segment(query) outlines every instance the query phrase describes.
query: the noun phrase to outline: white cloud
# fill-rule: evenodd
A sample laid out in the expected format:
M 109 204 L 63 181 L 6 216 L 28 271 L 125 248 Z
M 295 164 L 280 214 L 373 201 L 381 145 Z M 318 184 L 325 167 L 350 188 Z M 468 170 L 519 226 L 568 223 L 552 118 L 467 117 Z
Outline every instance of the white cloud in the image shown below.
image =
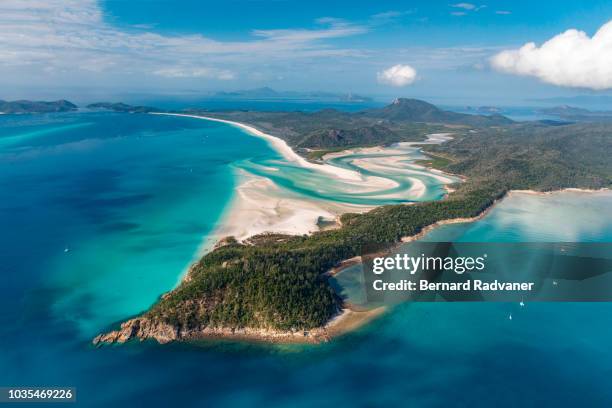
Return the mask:
M 170 35 L 153 32 L 151 26 L 133 26 L 128 29 L 116 27 L 107 22 L 98 0 L 0 0 L 0 84 L 38 83 L 55 83 L 52 78 L 62 78 L 73 86 L 80 80 L 82 84 L 109 82 L 119 79 L 130 82 L 128 78 L 153 81 L 157 78 L 230 80 L 249 73 L 254 67 L 293 66 L 302 63 L 313 63 L 313 59 L 357 57 L 363 54 L 356 50 L 334 47 L 328 40 L 365 33 L 368 28 L 337 19 L 326 18 L 318 20 L 313 28 L 254 30 L 249 38 L 241 41 L 220 41 L 197 34 L 189 35 Z
M 473 10 L 477 8 L 477 6 L 473 4 L 469 3 L 459 3 L 451 5 L 451 7 L 464 9 L 467 10 Z
M 379 54 L 378 58 L 385 61 L 404 60 L 410 60 L 413 64 L 418 66 L 421 70 L 434 71 L 454 71 L 461 70 L 479 63 L 489 66 L 488 62 L 491 55 L 501 51 L 503 48 L 496 46 L 477 47 L 473 46 L 464 46 L 435 48 L 420 46 L 422 47 L 412 47 L 400 49 L 393 49 L 382 55 Z
M 212 78 L 222 80 L 231 80 L 235 78 L 235 74 L 228 70 L 222 70 L 210 68 L 192 68 L 170 67 L 160 69 L 153 72 L 156 75 L 169 78 Z
M 402 16 L 405 12 L 401 12 L 392 10 L 392 11 L 381 12 L 373 15 L 370 17 L 373 19 L 391 19 L 393 18 Z
M 494 14 L 503 15 L 509 15 L 513 13 L 511 11 L 503 10 L 498 10 L 494 12 L 496 13 Z
M 399 64 L 391 67 L 381 72 L 378 72 L 377 77 L 379 83 L 393 86 L 397 87 L 401 87 L 412 84 L 417 78 L 417 73 L 415 69 L 409 65 L 403 65 Z
M 369 21 L 370 26 L 378 26 L 394 22 L 397 20 L 409 15 L 413 15 L 416 13 L 416 9 L 402 10 L 404 11 L 392 10 L 378 13 L 370 16 Z
M 451 4 L 450 7 L 461 10 L 459 11 L 454 11 L 450 13 L 451 15 L 458 16 L 464 16 L 468 14 L 468 12 L 477 12 L 487 7 L 486 5 L 481 5 L 477 6 L 477 5 L 471 3 L 461 2 L 462 3 Z
M 591 38 L 583 31 L 571 29 L 555 36 L 538 47 L 535 43 L 530 42 L 517 49 L 502 51 L 491 58 L 491 65 L 497 70 L 508 73 L 536 77 L 545 82 L 560 86 L 587 88 L 598 90 L 608 89 L 612 88 L 612 20 L 604 25 Z
M 263 30 L 254 30 L 253 34 L 258 37 L 262 37 L 273 41 L 295 42 L 300 43 L 326 39 L 344 37 L 365 33 L 367 30 L 363 27 L 341 22 L 340 20 L 328 18 L 317 19 L 318 24 L 328 24 L 331 26 L 326 29 L 319 29 L 315 30 L 309 29 L 285 29 Z

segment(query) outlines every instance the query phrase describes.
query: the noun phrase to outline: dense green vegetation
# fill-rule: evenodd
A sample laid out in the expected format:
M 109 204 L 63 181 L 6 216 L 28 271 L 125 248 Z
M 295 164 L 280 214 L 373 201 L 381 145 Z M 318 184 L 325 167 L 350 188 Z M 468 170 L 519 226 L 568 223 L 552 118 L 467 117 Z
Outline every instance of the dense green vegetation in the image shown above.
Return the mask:
M 569 187 L 600 188 L 609 186 L 612 174 L 612 125 L 608 124 L 585 123 L 560 126 L 549 126 L 535 123 L 528 123 L 499 128 L 486 128 L 471 132 L 441 145 L 424 145 L 426 151 L 459 158 L 441 168 L 450 172 L 464 175 L 470 178 L 470 184 L 485 185 L 495 181 L 503 184 L 505 188 L 522 189 L 534 189 L 546 191 Z
M 255 237 L 244 244 L 231 240 L 203 257 L 190 273 L 190 278 L 156 304 L 146 315 L 152 319 L 170 323 L 177 327 L 195 329 L 209 326 L 238 327 L 266 327 L 280 329 L 307 329 L 323 325 L 342 305 L 330 287 L 323 273 L 341 261 L 359 254 L 363 246 L 373 243 L 391 245 L 404 236 L 414 235 L 427 226 L 444 219 L 477 216 L 510 189 L 552 190 L 567 187 L 602 188 L 612 185 L 612 125 L 588 124 L 560 126 L 509 123 L 503 126 L 458 127 L 455 140 L 439 145 L 425 145 L 425 149 L 436 156 L 435 164 L 448 171 L 469 176 L 446 200 L 409 205 L 384 206 L 365 214 L 344 214 L 341 229 L 318 232 L 310 236 L 263 235 Z M 312 114 L 292 113 L 276 113 L 267 118 L 276 130 L 280 123 L 287 123 L 287 133 L 282 134 L 293 145 L 301 145 L 317 133 Z M 431 129 L 449 124 L 420 124 L 408 122 L 388 125 L 415 130 L 402 134 L 407 138 L 421 138 Z M 333 114 L 321 127 L 333 122 L 342 127 L 351 126 L 362 120 L 350 114 Z M 250 113 L 225 114 L 227 118 L 261 124 L 265 114 Z M 388 134 L 378 134 L 382 143 L 388 141 Z M 328 147 L 327 141 L 316 139 L 320 147 Z M 298 129 L 307 129 L 305 136 Z
M 337 147 L 335 148 L 320 149 L 314 150 L 309 150 L 307 153 L 306 158 L 312 161 L 321 161 L 326 154 L 339 152 L 347 149 L 345 148 L 347 147 Z
M 209 112 L 196 109 L 189 110 L 190 113 L 216 117 L 251 124 L 262 130 L 286 140 L 289 145 L 297 149 L 313 149 L 364 146 L 387 144 L 403 141 L 422 141 L 425 134 L 448 131 L 450 127 L 455 128 L 469 125 L 480 126 L 488 126 L 513 123 L 503 116 L 468 115 L 445 111 L 425 102 L 411 99 L 398 99 L 392 104 L 379 109 L 371 109 L 353 113 L 327 109 L 315 112 L 272 112 L 238 111 Z
M 431 152 L 427 152 L 428 159 L 415 160 L 415 163 L 421 165 L 440 169 L 448 167 L 452 162 L 452 160 L 439 154 L 435 154 Z
M 122 103 L 99 102 L 91 104 L 87 105 L 87 109 L 106 110 L 110 110 L 118 112 L 129 113 L 147 113 L 161 110 L 153 107 L 145 106 L 135 106 Z
M 430 123 L 439 123 L 481 127 L 485 126 L 508 125 L 514 122 L 513 121 L 499 114 L 487 115 L 471 115 L 442 110 L 431 104 L 424 101 L 414 99 L 398 98 L 391 104 L 380 109 L 372 109 L 357 113 L 358 115 L 391 121 L 425 122 Z
M 363 245 L 397 242 L 401 237 L 416 234 L 425 226 L 445 218 L 476 216 L 504 193 L 502 189 L 488 188 L 468 192 L 459 199 L 408 206 L 394 206 L 382 207 L 364 215 L 347 214 L 342 218 L 343 228 L 315 233 L 311 236 L 286 237 L 282 240 L 274 239 L 267 241 L 265 236 L 259 236 L 257 245 L 246 245 L 234 243 L 221 247 L 204 256 L 191 272 L 189 279 L 150 310 L 148 315 L 154 319 L 160 319 L 173 325 L 191 329 L 208 325 L 228 327 L 270 327 L 278 329 L 306 329 L 322 325 L 341 307 L 341 300 L 337 298 L 322 274 L 342 260 L 359 254 Z
M 347 147 L 392 143 L 400 141 L 415 141 L 422 140 L 424 134 L 444 130 L 443 126 L 424 123 L 396 122 L 380 122 L 375 119 L 358 115 L 329 109 L 312 113 L 304 112 L 244 112 L 240 111 L 224 112 L 205 112 L 196 110 L 189 113 L 200 114 L 251 124 L 261 130 L 282 138 L 297 150 L 306 149 Z

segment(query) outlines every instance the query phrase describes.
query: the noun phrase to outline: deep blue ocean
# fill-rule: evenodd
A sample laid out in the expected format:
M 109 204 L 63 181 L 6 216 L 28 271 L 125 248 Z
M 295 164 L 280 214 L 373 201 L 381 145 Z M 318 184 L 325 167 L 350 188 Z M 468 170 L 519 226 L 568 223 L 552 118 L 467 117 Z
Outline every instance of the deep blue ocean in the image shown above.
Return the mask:
M 328 407 L 346 406 L 475 407 L 612 406 L 612 305 L 605 303 L 528 303 L 525 307 L 504 303 L 404 303 L 362 329 L 326 344 L 311 346 L 278 346 L 211 341 L 189 344 L 158 345 L 151 342 L 96 348 L 91 345 L 92 336 L 142 311 L 177 283 L 207 234 L 217 226 L 231 198 L 236 181 L 235 167 L 243 161 L 281 160 L 266 142 L 223 124 L 185 118 L 105 113 L 79 113 L 47 115 L 0 115 L 0 367 L 0 386 L 76 386 L 78 406 L 205 406 Z M 449 225 L 434 231 L 435 238 L 469 241 L 612 241 L 611 195 L 519 196 L 496 207 L 486 218 L 470 225 Z

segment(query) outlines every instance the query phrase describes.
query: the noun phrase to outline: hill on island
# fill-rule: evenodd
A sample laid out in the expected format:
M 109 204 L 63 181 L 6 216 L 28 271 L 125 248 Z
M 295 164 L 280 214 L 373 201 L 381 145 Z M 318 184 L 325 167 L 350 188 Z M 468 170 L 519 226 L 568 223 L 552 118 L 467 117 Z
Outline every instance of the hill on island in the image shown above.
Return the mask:
M 365 111 L 362 114 L 369 117 L 396 121 L 424 122 L 431 123 L 459 124 L 475 126 L 483 126 L 506 125 L 514 122 L 510 119 L 499 114 L 487 115 L 479 115 L 465 114 L 442 110 L 434 105 L 424 101 L 416 99 L 399 98 L 394 100 L 391 104 L 379 109 L 373 109 Z
M 230 335 L 244 329 L 309 335 L 310 331 L 320 329 L 346 306 L 330 285 L 326 272 L 343 261 L 359 255 L 364 245 L 375 243 L 386 246 L 393 246 L 402 238 L 420 233 L 428 226 L 445 219 L 470 218 L 480 215 L 510 190 L 525 189 L 548 191 L 571 187 L 597 189 L 612 187 L 612 125 L 607 123 L 556 124 L 552 126 L 541 122 L 514 122 L 500 115 L 471 115 L 445 111 L 422 100 L 398 99 L 388 106 L 352 113 L 328 109 L 316 112 L 271 112 L 237 111 L 212 112 L 196 109 L 181 111 L 247 123 L 282 138 L 303 153 L 320 153 L 352 147 L 423 139 L 432 132 L 450 132 L 454 139 L 439 145 L 423 145 L 423 151 L 432 157 L 431 165 L 441 170 L 468 177 L 444 200 L 403 205 L 382 206 L 364 214 L 344 214 L 341 218 L 341 228 L 316 232 L 309 236 L 259 235 L 241 243 L 229 236 L 192 266 L 186 279 L 143 314 L 122 324 L 120 329 L 96 337 L 94 343 L 123 342 L 134 338 L 155 339 L 160 342 L 195 338 L 221 332 Z
M 0 112 L 7 114 L 40 113 L 65 112 L 74 111 L 78 109 L 76 105 L 66 100 L 48 101 L 32 101 L 28 100 L 6 101 L 0 100 Z
M 200 109 L 190 109 L 189 113 L 198 114 L 246 123 L 286 140 L 289 145 L 299 150 L 332 149 L 359 146 L 423 140 L 423 134 L 449 131 L 449 127 L 479 128 L 514 124 L 512 120 L 501 115 L 476 115 L 456 113 L 440 109 L 434 105 L 420 100 L 400 98 L 385 107 L 365 110 L 357 112 L 349 112 L 327 109 L 315 112 L 277 112 L 239 111 L 217 111 L 213 112 Z
M 453 139 L 441 145 L 423 145 L 424 151 L 435 159 L 435 167 L 441 170 L 466 176 L 444 200 L 402 205 L 383 206 L 362 214 L 345 214 L 340 218 L 341 228 L 316 232 L 309 236 L 259 235 L 241 243 L 229 237 L 192 266 L 186 279 L 143 314 L 123 323 L 119 329 L 96 337 L 95 343 L 122 342 L 132 339 L 155 339 L 161 343 L 224 333 L 231 337 L 241 330 L 310 336 L 311 331 L 320 329 L 347 306 L 335 293 L 325 273 L 342 261 L 360 255 L 363 247 L 375 243 L 385 247 L 395 245 L 402 237 L 413 236 L 429 226 L 446 219 L 478 217 L 511 189 L 549 191 L 571 187 L 595 189 L 612 187 L 612 123 L 586 123 L 550 126 L 539 122 L 514 123 L 505 118 L 469 117 L 443 111 L 422 101 L 400 100 L 390 106 L 354 114 L 327 110 L 314 113 L 286 112 L 222 112 L 213 115 L 253 124 L 260 128 L 282 134 L 293 146 L 308 143 L 319 148 L 334 143 L 370 143 L 393 140 L 422 139 L 434 129 L 453 133 Z M 487 126 L 466 126 L 466 122 L 491 124 Z

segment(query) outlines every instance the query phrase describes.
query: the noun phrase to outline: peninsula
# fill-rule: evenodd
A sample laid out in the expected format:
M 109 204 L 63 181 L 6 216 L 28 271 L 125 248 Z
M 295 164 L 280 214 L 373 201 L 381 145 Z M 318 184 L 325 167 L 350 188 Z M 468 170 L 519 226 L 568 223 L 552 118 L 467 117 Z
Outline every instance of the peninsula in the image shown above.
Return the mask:
M 387 107 L 351 113 L 326 110 L 312 113 L 292 112 L 207 111 L 191 109 L 181 113 L 246 123 L 264 134 L 280 138 L 301 155 L 325 161 L 326 153 L 359 146 L 372 146 L 411 141 L 422 141 L 432 132 L 453 132 L 453 139 L 441 144 L 423 144 L 421 148 L 433 158 L 429 164 L 444 172 L 463 175 L 465 181 L 453 186 L 454 190 L 443 200 L 403 205 L 383 206 L 362 214 L 346 213 L 340 217 L 341 228 L 323 230 L 306 235 L 263 234 L 241 241 L 228 236 L 191 267 L 184 280 L 142 315 L 122 323 L 121 327 L 96 337 L 94 344 L 124 342 L 133 339 L 154 339 L 161 343 L 215 336 L 273 341 L 322 341 L 339 332 L 334 325 L 351 318 L 346 306 L 329 285 L 326 272 L 348 259 L 358 256 L 363 245 L 373 243 L 390 246 L 444 220 L 476 218 L 511 190 L 550 191 L 567 188 L 601 189 L 612 186 L 612 127 L 606 124 L 585 123 L 554 126 L 539 122 L 516 123 L 500 115 L 465 115 L 444 111 L 423 101 L 399 99 Z

